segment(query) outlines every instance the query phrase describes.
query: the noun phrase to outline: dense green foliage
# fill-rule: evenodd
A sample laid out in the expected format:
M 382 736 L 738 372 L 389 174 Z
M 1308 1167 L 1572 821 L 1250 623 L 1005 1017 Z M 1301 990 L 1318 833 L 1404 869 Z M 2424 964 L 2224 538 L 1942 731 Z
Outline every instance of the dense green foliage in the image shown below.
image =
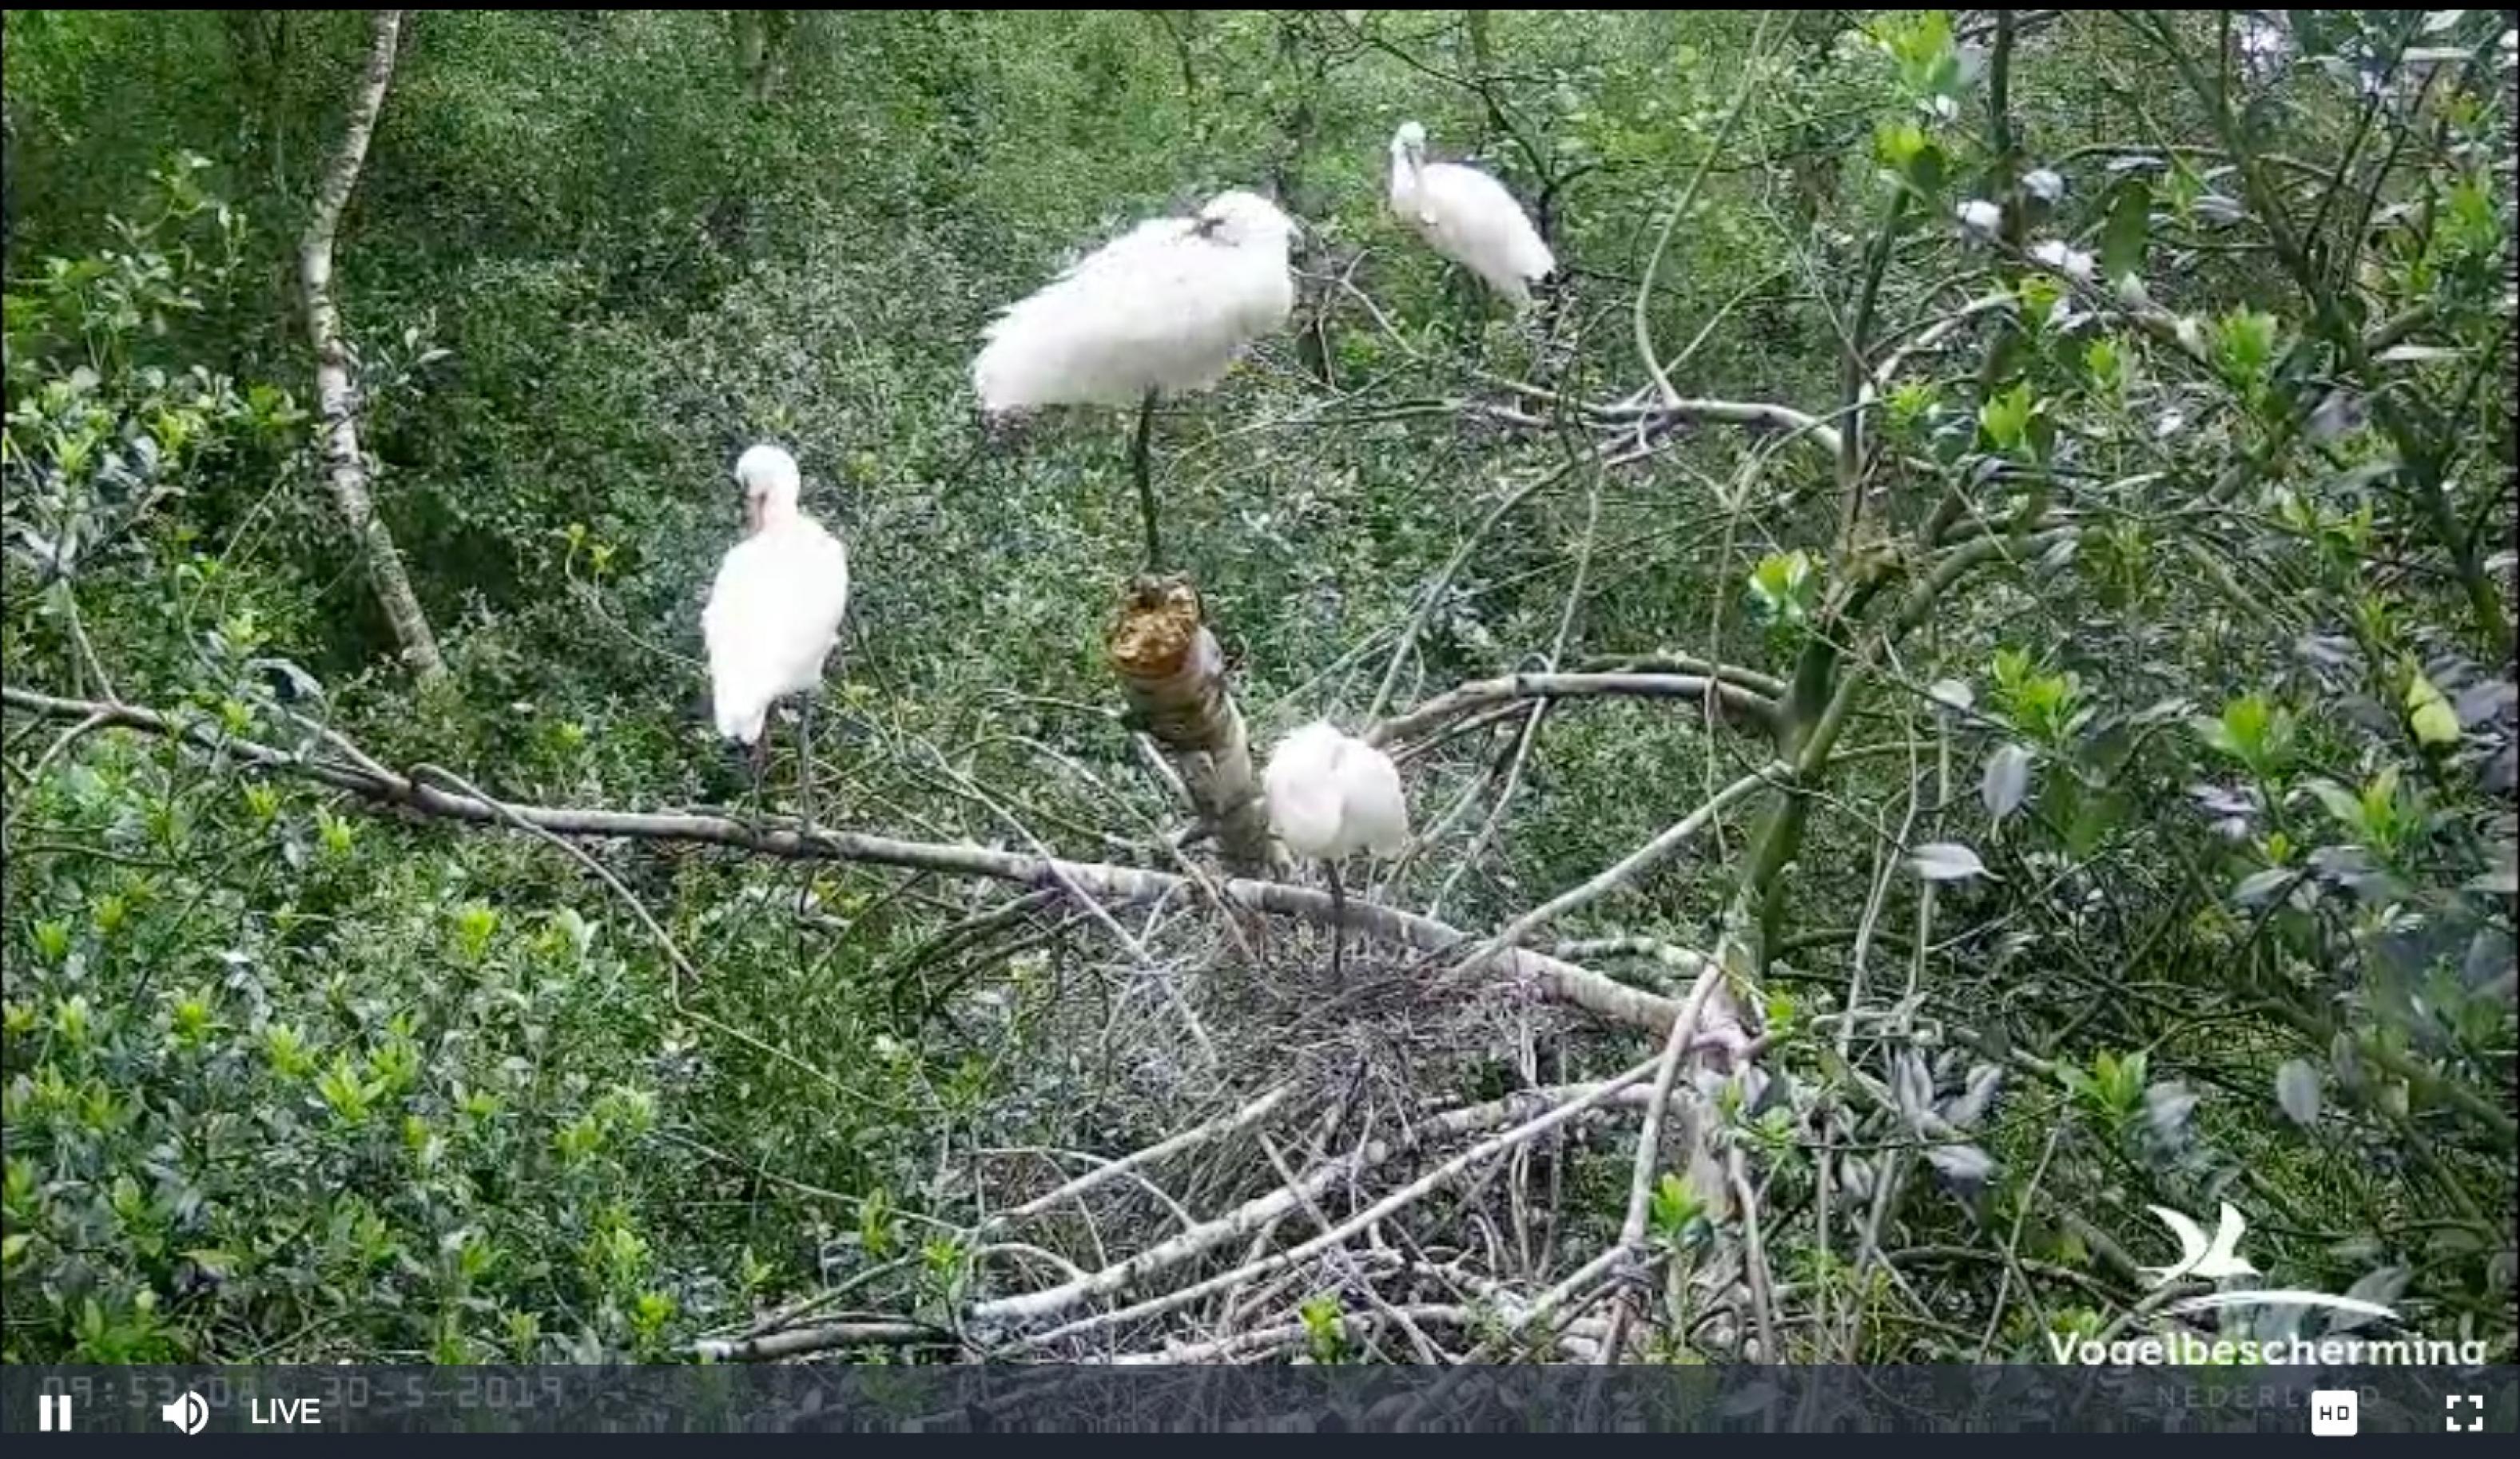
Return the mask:
M 587 840 L 613 887 L 546 839 L 384 809 L 235 746 L 438 766 L 517 803 L 663 810 L 746 800 L 747 772 L 708 731 L 697 609 L 735 526 L 728 464 L 749 440 L 782 439 L 852 554 L 856 596 L 821 715 L 822 818 L 852 830 L 1168 870 L 1201 854 L 1119 718 L 1102 639 L 1136 535 L 1119 412 L 1073 412 L 984 434 L 966 377 L 982 324 L 1090 242 L 1231 185 L 1271 189 L 1305 225 L 1298 327 L 1158 426 L 1167 533 L 1200 589 L 1259 742 L 1322 713 L 1352 727 L 1489 675 L 1685 652 L 1782 680 L 1775 735 L 1661 698 L 1567 699 L 1408 757 L 1419 847 L 1377 897 L 1482 935 L 1613 864 L 1738 776 L 1780 757 L 1798 777 L 1533 940 L 1629 935 L 1716 949 L 1769 1030 L 1764 1083 L 1718 1101 L 1716 1141 L 1748 1157 L 1782 1357 L 2047 1359 L 2047 1333 L 2125 1327 L 2167 1240 L 2144 1207 L 2249 1212 L 2251 1259 L 2286 1286 L 2381 1296 L 2413 1333 L 2513 1346 L 2513 51 L 2493 12 L 2130 15 L 1861 13 L 415 13 L 342 234 L 338 285 L 381 506 L 450 661 L 443 682 L 410 681 L 317 472 L 295 244 L 366 49 L 361 14 L 9 12 L 5 660 L 11 689 L 187 715 L 184 742 L 10 705 L 6 727 L 5 1266 L 9 1361 L 659 1358 L 845 1281 L 836 1308 L 938 1324 L 1061 1273 L 981 1226 L 1068 1151 L 1131 1152 L 1290 1074 L 1310 1082 L 1283 1155 L 1341 1150 L 1444 1105 L 1618 1072 L 1659 1042 L 1634 1028 L 1445 984 L 1403 948 L 1369 948 L 1373 1009 L 1324 989 L 1320 936 L 1188 905 L 1121 910 L 1134 949 L 1084 907 L 1038 899 L 974 931 L 1008 888 L 670 841 Z M 1527 1299 L 1619 1237 L 1634 1119 L 1415 1211 L 1413 1243 Z M 1569 273 L 1536 321 L 1511 322 L 1384 210 L 1384 140 L 1408 116 L 1537 204 Z M 1699 1332 L 1680 1275 L 1745 1259 L 1741 1212 L 1677 1168 L 1653 1187 L 1653 1356 L 1728 1356 L 1751 1323 Z M 1312 1357 L 1412 1356 L 1344 1333 L 1382 1299 L 1335 1263 L 1246 1318 L 1299 1324 Z M 1143 1198 L 1107 1224 L 1026 1235 L 1090 1270 L 1176 1228 Z M 1237 1146 L 1171 1191 L 1204 1218 L 1282 1182 L 1269 1152 Z M 1189 984 L 1226 1068 L 1200 1067 L 1148 980 Z M 1679 398 L 1790 407 L 1660 417 L 1643 336 Z M 1617 951 L 1598 966 L 1669 994 L 1668 968 Z M 1955 220 L 1971 199 L 2003 206 L 1992 238 Z M 698 968 L 684 980 L 629 896 Z

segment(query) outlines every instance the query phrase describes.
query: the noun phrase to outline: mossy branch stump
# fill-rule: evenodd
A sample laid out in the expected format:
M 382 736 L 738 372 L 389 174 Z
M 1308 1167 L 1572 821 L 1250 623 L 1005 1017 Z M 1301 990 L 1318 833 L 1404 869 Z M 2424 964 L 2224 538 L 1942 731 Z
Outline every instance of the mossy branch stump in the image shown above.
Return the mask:
M 1233 700 L 1219 644 L 1203 623 L 1197 591 L 1185 577 L 1139 577 L 1128 585 L 1105 648 L 1119 678 L 1133 723 L 1148 732 L 1175 765 L 1205 828 L 1214 836 L 1224 865 L 1236 875 L 1264 874 L 1272 865 L 1270 832 L 1242 718 Z

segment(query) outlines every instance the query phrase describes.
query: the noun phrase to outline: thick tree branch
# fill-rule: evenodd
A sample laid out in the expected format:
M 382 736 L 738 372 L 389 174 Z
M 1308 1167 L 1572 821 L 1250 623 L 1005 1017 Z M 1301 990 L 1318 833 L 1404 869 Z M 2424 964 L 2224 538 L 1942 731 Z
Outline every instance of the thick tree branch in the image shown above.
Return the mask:
M 365 557 L 372 583 L 408 666 L 423 680 L 444 676 L 446 666 L 388 529 L 375 510 L 368 467 L 359 441 L 355 397 L 333 287 L 334 250 L 341 216 L 357 181 L 391 76 L 404 11 L 381 10 L 373 16 L 369 60 L 345 122 L 340 148 L 325 170 L 300 248 L 301 283 L 310 342 L 315 355 L 321 451 L 334 499 Z
M 1231 871 L 1247 874 L 1266 871 L 1272 863 L 1272 843 L 1244 722 L 1233 697 L 1220 647 L 1203 622 L 1197 591 L 1186 580 L 1146 578 L 1130 585 L 1105 646 L 1133 718 L 1171 757 L 1176 774 Z
M 568 838 L 618 838 L 709 844 L 781 859 L 847 861 L 1006 881 L 1037 889 L 1069 890 L 1107 904 L 1151 904 L 1194 892 L 1190 877 L 1140 868 L 1030 856 L 967 844 L 949 845 L 820 828 L 808 834 L 792 821 L 746 822 L 715 814 L 628 811 L 487 801 L 397 775 L 311 759 L 264 744 L 219 734 L 207 720 L 181 721 L 152 708 L 58 698 L 13 687 L 0 691 L 8 705 L 52 718 L 73 721 L 101 715 L 105 724 L 168 736 L 259 770 L 310 779 L 356 796 L 373 807 L 396 809 L 427 818 L 491 826 L 521 825 Z M 1328 893 L 1266 880 L 1236 878 L 1214 884 L 1222 900 L 1251 911 L 1344 926 L 1375 938 L 1430 953 L 1450 953 L 1471 939 L 1456 928 L 1398 909 L 1350 897 L 1339 914 Z M 1676 1001 L 1546 955 L 1514 950 L 1494 960 L 1498 972 L 1541 997 L 1655 1033 L 1666 1033 L 1679 1010 Z

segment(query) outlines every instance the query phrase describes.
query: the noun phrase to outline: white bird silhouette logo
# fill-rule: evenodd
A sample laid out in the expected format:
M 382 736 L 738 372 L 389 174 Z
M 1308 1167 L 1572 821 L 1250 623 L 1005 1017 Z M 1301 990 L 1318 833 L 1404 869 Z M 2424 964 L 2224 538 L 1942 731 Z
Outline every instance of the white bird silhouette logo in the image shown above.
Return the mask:
M 2185 1276 L 2211 1280 L 2261 1274 L 2236 1250 L 2246 1226 L 2245 1218 L 2228 1203 L 2221 1204 L 2217 1228 L 2210 1241 L 2197 1221 L 2177 1210 L 2155 1206 L 2147 1208 L 2178 1237 L 2182 1250 L 2181 1259 L 2171 1266 L 2139 1268 L 2158 1286 L 2165 1286 Z M 2396 1320 L 2398 1314 L 2386 1305 L 2366 1299 L 2288 1289 L 2223 1291 L 2200 1295 L 2173 1302 L 2164 1310 L 2175 1316 L 2241 1306 L 2285 1306 L 2318 1307 L 2373 1318 Z
M 2246 1226 L 2245 1218 L 2228 1202 L 2221 1204 L 2217 1230 L 2210 1242 L 2197 1222 L 2180 1211 L 2157 1206 L 2147 1208 L 2175 1234 L 2182 1247 L 2182 1257 L 2174 1266 L 2142 1269 L 2153 1276 L 2155 1285 L 2166 1285 L 2184 1276 L 2208 1279 L 2260 1275 L 2257 1269 L 2237 1254 L 2237 1246 Z

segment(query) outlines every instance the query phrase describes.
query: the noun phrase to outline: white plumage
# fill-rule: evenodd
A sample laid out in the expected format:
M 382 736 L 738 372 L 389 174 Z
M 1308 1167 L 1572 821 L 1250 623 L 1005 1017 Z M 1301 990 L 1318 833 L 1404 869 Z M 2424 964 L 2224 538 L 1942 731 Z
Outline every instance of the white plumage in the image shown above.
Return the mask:
M 1294 224 L 1270 202 L 1246 191 L 1228 191 L 1209 201 L 1196 217 L 1149 219 L 1083 259 L 1048 286 L 1012 306 L 989 327 L 972 378 L 983 409 L 991 413 L 1056 404 L 1136 404 L 1148 393 L 1204 389 L 1216 384 L 1254 339 L 1284 327 L 1296 297 L 1287 258 Z
M 1300 856 L 1334 861 L 1360 850 L 1392 857 L 1406 847 L 1410 833 L 1403 788 L 1394 762 L 1383 752 L 1321 720 L 1289 733 L 1273 753 L 1264 776 L 1264 795 L 1273 827 L 1289 850 Z
M 845 613 L 849 584 L 847 556 L 842 544 L 797 505 L 800 483 L 796 461 L 777 446 L 755 444 L 741 456 L 734 474 L 743 489 L 747 535 L 725 554 L 702 616 L 717 727 L 721 735 L 750 747 L 760 740 L 768 710 L 781 698 L 817 689 Z
M 1508 190 L 1490 175 L 1466 165 L 1424 161 L 1426 134 L 1420 123 L 1404 122 L 1391 140 L 1390 205 L 1393 211 L 1415 228 L 1432 249 L 1467 269 L 1520 309 L 1530 302 L 1530 285 L 1554 272 L 1555 258 L 1525 212 Z

